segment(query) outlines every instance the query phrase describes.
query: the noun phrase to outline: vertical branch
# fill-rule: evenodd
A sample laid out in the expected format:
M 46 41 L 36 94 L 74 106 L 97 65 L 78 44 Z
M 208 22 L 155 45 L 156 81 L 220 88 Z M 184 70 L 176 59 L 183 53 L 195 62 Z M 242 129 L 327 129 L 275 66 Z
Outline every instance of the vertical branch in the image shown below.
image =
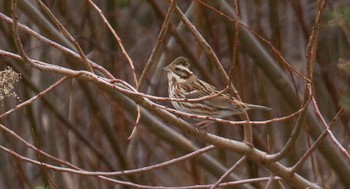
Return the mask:
M 114 29 L 113 29 L 111 25 L 108 21 L 103 14 L 101 9 L 91 0 L 87 0 L 91 6 L 95 9 L 102 19 L 110 31 L 113 35 L 115 39 L 118 43 L 121 49 L 122 53 L 125 57 L 131 69 L 132 74 L 135 85 L 137 89 L 139 88 L 138 85 L 139 85 L 138 82 L 135 69 L 133 62 L 128 54 L 125 49 L 123 45 L 121 40 Z M 135 123 L 135 129 L 141 118 L 141 110 L 139 105 L 136 106 L 137 113 L 137 117 Z M 132 137 L 135 132 L 135 130 L 134 128 L 130 136 L 129 135 L 129 139 Z
M 137 88 L 138 91 L 141 91 L 146 79 L 150 73 L 151 69 L 156 62 L 159 58 L 160 53 L 160 48 L 164 41 L 166 33 L 167 33 L 169 27 L 169 23 L 171 14 L 173 11 L 177 0 L 171 0 L 171 3 L 166 14 L 161 30 L 158 36 L 157 41 L 153 49 L 150 57 L 139 79 L 139 84 Z
M 325 6 L 327 0 L 319 0 L 317 10 L 315 22 L 313 28 L 308 45 L 307 44 L 306 55 L 307 59 L 306 70 L 307 70 L 306 77 L 308 79 L 304 90 L 304 95 L 303 99 L 302 106 L 305 106 L 309 104 L 312 98 L 313 94 L 313 81 L 312 83 L 313 77 L 314 63 L 316 54 L 317 44 L 317 40 L 320 28 L 321 16 Z M 291 136 L 281 151 L 276 154 L 267 156 L 267 160 L 272 161 L 276 161 L 284 157 L 291 149 L 294 145 L 301 130 L 307 112 L 307 108 L 302 110 L 297 119 L 296 125 L 294 128 Z
M 321 15 L 325 7 L 325 5 L 327 2 L 327 0 L 319 0 L 318 3 L 316 17 L 315 21 L 310 38 L 309 37 L 309 42 L 306 49 L 306 53 L 307 63 L 306 68 L 307 74 L 306 76 L 312 81 L 313 76 L 314 64 L 315 59 L 316 55 L 317 46 L 318 36 L 320 29 Z
M 267 161 L 277 161 L 281 159 L 287 155 L 290 152 L 296 141 L 302 128 L 302 124 L 304 120 L 304 117 L 305 115 L 301 117 L 300 114 L 305 114 L 307 111 L 307 103 L 303 103 L 303 107 L 305 108 L 302 108 L 298 117 L 294 128 L 287 142 L 280 151 L 276 153 L 271 155 L 267 155 L 266 158 Z M 311 85 L 309 84 L 307 84 L 307 90 L 305 91 L 309 92 L 309 95 L 303 95 L 309 97 L 309 99 L 306 99 L 305 102 L 309 102 L 311 98 L 312 94 L 311 93 Z
M 12 28 L 12 32 L 14 39 L 16 47 L 18 50 L 21 56 L 25 61 L 26 62 L 32 65 L 36 65 L 35 64 L 26 54 L 24 50 L 19 36 L 18 29 L 18 25 L 17 6 L 17 0 L 12 0 L 11 3 L 11 12 L 13 19 Z M 47 92 L 51 91 L 52 90 L 57 86 L 67 79 L 69 77 L 64 77 L 57 82 L 46 90 L 45 90 L 41 93 L 40 93 L 29 100 L 25 102 L 13 109 L 9 111 L 1 116 L 5 116 L 19 108 L 28 105 L 34 100 Z M 56 188 L 56 183 L 55 185 L 47 174 L 47 172 L 45 166 L 42 166 L 43 173 L 47 178 L 52 186 Z M 39 152 L 39 160 L 41 159 L 40 154 Z
M 31 60 L 26 54 L 23 48 L 18 32 L 18 24 L 17 7 L 17 0 L 12 0 L 11 3 L 11 13 L 13 22 L 12 25 L 12 33 L 15 43 L 16 47 L 19 52 L 19 53 L 24 60 L 26 62 L 32 65 L 35 65 L 35 63 L 31 61 Z
M 87 0 L 91 6 L 95 9 L 100 16 L 101 18 L 108 28 L 113 35 L 115 39 L 118 43 L 121 49 L 122 53 L 125 57 L 126 58 L 128 63 L 130 67 L 132 72 L 133 78 L 136 87 L 137 89 L 138 83 L 137 77 L 136 75 L 135 68 L 133 62 L 128 54 L 125 49 L 123 45 L 121 40 L 111 25 L 108 21 L 103 14 L 101 9 L 91 0 Z
M 238 59 L 238 54 L 239 30 L 239 13 L 237 0 L 234 0 L 234 8 L 236 13 L 236 17 L 234 19 L 234 25 L 235 23 L 234 32 L 233 46 L 232 51 L 232 60 L 230 69 L 229 74 L 229 79 L 231 83 L 232 83 L 234 75 L 235 64 Z
M 163 43 L 166 34 L 169 27 L 170 16 L 173 11 L 175 5 L 177 0 L 172 0 L 169 8 L 165 18 L 160 32 L 158 36 L 157 41 L 153 49 L 150 57 L 140 77 L 138 82 L 137 89 L 139 91 L 141 91 L 144 84 L 154 64 L 159 58 L 160 53 L 159 55 L 160 48 Z M 135 134 L 137 127 L 138 124 L 141 118 L 141 114 L 139 106 L 137 109 L 137 117 L 134 129 L 128 138 L 129 139 L 131 139 Z
M 239 32 L 239 23 L 240 25 L 239 18 L 239 13 L 238 4 L 237 0 L 235 0 L 234 3 L 234 9 L 236 14 L 234 20 L 235 27 L 234 28 L 234 39 L 233 43 L 232 60 L 230 69 L 229 74 L 229 81 L 228 85 L 230 88 L 231 94 L 235 96 L 234 97 L 240 101 L 242 101 L 238 93 L 233 84 L 233 80 L 234 74 L 235 64 L 238 59 L 238 52 Z M 253 146 L 253 141 L 252 126 L 249 124 L 245 124 L 247 125 L 243 125 L 244 131 L 244 141 L 248 144 L 252 146 Z M 242 120 L 246 120 L 249 121 L 249 117 L 247 113 L 245 111 L 244 114 L 240 116 Z

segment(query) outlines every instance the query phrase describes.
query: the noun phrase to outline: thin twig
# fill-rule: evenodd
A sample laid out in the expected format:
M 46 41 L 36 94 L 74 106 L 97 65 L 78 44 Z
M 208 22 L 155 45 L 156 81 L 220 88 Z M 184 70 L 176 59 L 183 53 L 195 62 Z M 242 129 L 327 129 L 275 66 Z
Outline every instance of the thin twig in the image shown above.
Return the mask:
M 328 129 L 326 129 L 317 139 L 315 142 L 308 150 L 291 169 L 292 172 L 294 173 L 298 171 L 302 166 L 303 164 L 311 154 L 311 153 L 315 151 L 322 141 L 329 133 Z M 344 111 L 343 107 L 336 115 L 332 120 L 328 127 L 330 128 L 335 125 L 336 121 L 341 117 L 344 112 Z M 350 161 L 349 157 L 348 158 Z
M 144 84 L 147 78 L 151 71 L 151 69 L 156 62 L 158 61 L 161 49 L 161 47 L 164 42 L 165 37 L 167 32 L 170 25 L 170 18 L 173 11 L 176 6 L 176 1 L 178 0 L 171 0 L 171 3 L 169 7 L 164 20 L 155 45 L 154 46 L 152 52 L 146 65 L 139 79 L 139 84 L 137 90 L 140 91 L 141 91 Z
M 234 0 L 234 8 L 236 12 L 236 16 L 234 20 L 235 27 L 234 28 L 234 37 L 233 41 L 232 56 L 231 66 L 229 72 L 229 79 L 231 83 L 232 83 L 234 76 L 234 71 L 236 62 L 238 59 L 238 51 L 239 33 L 239 13 L 237 0 Z M 198 0 L 201 2 L 203 1 Z M 229 84 L 228 86 L 230 86 Z
M 151 69 L 156 62 L 159 58 L 159 54 L 160 48 L 163 43 L 166 34 L 169 27 L 169 23 L 171 14 L 176 4 L 176 0 L 173 0 L 170 5 L 164 21 L 160 32 L 158 36 L 157 41 L 153 49 L 150 57 L 140 77 L 138 82 L 137 91 L 142 91 L 142 88 L 147 78 L 150 73 Z M 128 139 L 131 139 L 134 135 L 135 134 L 138 127 L 138 124 L 140 120 L 141 116 L 141 111 L 139 107 L 137 110 L 137 117 L 134 128 L 133 129 Z
M 121 49 L 122 54 L 124 55 L 127 60 L 128 63 L 131 69 L 134 82 L 137 89 L 138 84 L 137 75 L 136 77 L 135 67 L 133 63 L 133 62 L 128 54 L 125 49 L 123 44 L 122 43 L 121 39 L 119 37 L 116 32 L 103 14 L 101 9 L 91 0 L 87 0 L 92 7 L 96 10 L 99 15 L 110 31 L 113 35 L 115 39 L 118 43 Z
M 275 175 L 271 175 L 269 180 L 265 186 L 264 189 L 269 189 L 275 179 Z
M 35 63 L 31 61 L 31 60 L 26 54 L 24 50 L 19 36 L 18 29 L 18 24 L 17 7 L 17 0 L 12 0 L 11 3 L 11 13 L 13 21 L 12 26 L 12 33 L 15 43 L 16 47 L 19 52 L 20 56 L 22 57 L 24 61 L 32 65 L 35 65 Z
M 236 162 L 230 169 L 225 172 L 225 174 L 220 177 L 220 179 L 211 186 L 210 189 L 214 189 L 220 185 L 220 183 L 222 183 L 225 178 L 230 174 L 241 164 L 246 160 L 246 156 L 244 156 Z
M 295 125 L 296 125 L 293 130 L 287 142 L 282 149 L 278 152 L 274 154 L 268 155 L 266 156 L 266 160 L 269 161 L 277 161 L 281 159 L 287 155 L 290 151 L 294 145 L 297 139 L 302 128 L 303 117 L 300 117 L 300 114 L 304 114 L 307 110 L 308 105 L 311 100 L 312 96 L 311 85 L 309 84 L 307 84 L 307 90 L 309 94 L 305 96 L 309 98 L 301 105 L 303 105 L 301 109 L 300 110 L 299 116 Z
M 133 138 L 135 135 L 138 128 L 139 122 L 141 119 L 141 110 L 139 106 L 137 106 L 137 114 L 135 123 L 133 129 L 131 133 L 128 137 L 127 139 L 129 140 Z
M 317 167 L 316 158 L 314 154 L 310 154 L 311 167 L 311 171 L 312 170 L 310 174 L 312 174 L 313 181 L 316 182 L 317 182 L 318 178 L 317 180 L 318 175 L 317 171 L 318 171 Z M 306 139 L 306 147 L 309 148 L 312 146 L 312 138 L 311 140 L 310 136 L 309 132 L 310 134 L 309 128 L 310 127 L 306 126 L 304 128 L 305 131 L 304 134 L 306 138 L 305 141 Z
M 138 90 L 139 87 L 137 86 L 139 86 L 136 74 L 135 67 L 132 60 L 126 51 L 122 42 L 120 38 L 117 34 L 102 12 L 102 10 L 91 0 L 87 0 L 89 3 L 96 11 L 108 28 L 112 34 L 119 45 L 121 49 L 122 54 L 124 55 L 131 69 L 132 74 L 135 85 Z M 136 119 L 134 128 L 131 134 L 128 138 L 131 138 L 133 134 L 136 131 L 134 131 L 137 127 L 138 124 L 141 117 L 140 113 L 141 113 L 140 107 L 138 104 L 136 107 L 137 115 L 137 119 Z
M 314 108 L 315 111 L 317 116 L 318 116 L 326 130 L 330 136 L 334 144 L 343 152 L 346 157 L 350 160 L 350 155 L 347 151 L 340 143 L 333 134 L 330 130 L 330 129 L 324 118 L 321 113 L 318 106 L 316 101 L 314 97 L 313 96 L 312 100 Z M 341 108 L 341 110 L 343 109 L 345 108 Z
M 0 115 L 0 119 L 1 119 L 7 116 L 13 112 L 19 109 L 31 104 L 31 103 L 37 99 L 38 99 L 47 93 L 51 91 L 62 83 L 70 77 L 65 76 L 56 82 L 46 89 L 39 93 L 33 97 L 25 101 L 4 113 Z

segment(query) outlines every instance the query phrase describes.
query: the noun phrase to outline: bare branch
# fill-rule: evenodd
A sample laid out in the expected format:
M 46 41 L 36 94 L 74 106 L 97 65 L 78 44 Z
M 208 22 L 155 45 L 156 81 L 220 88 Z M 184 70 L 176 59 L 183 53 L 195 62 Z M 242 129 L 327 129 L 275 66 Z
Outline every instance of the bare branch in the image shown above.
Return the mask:
M 88 71 L 93 72 L 93 70 L 90 64 L 89 63 L 87 58 L 79 44 L 69 32 L 63 26 L 50 10 L 41 0 L 36 0 L 36 1 L 44 12 L 49 16 L 51 20 L 56 26 L 60 31 L 60 32 L 64 34 L 67 39 L 72 43 L 78 52 L 82 60 Z
M 230 174 L 240 165 L 246 160 L 246 156 L 243 157 L 234 164 L 224 175 L 223 174 L 221 178 L 220 176 L 220 179 L 210 187 L 210 189 L 214 189 L 220 185 L 220 183 L 222 183 L 225 178 Z
M 26 100 L 28 101 L 23 102 L 20 104 L 15 106 L 15 107 L 0 115 L 0 119 L 2 119 L 10 114 L 15 111 L 31 104 L 32 104 L 32 102 L 38 99 L 47 93 L 53 90 L 58 86 L 64 82 L 64 81 L 68 79 L 68 77 L 64 77 L 58 81 L 57 82 L 53 84 L 49 87 L 41 92 L 30 99 Z

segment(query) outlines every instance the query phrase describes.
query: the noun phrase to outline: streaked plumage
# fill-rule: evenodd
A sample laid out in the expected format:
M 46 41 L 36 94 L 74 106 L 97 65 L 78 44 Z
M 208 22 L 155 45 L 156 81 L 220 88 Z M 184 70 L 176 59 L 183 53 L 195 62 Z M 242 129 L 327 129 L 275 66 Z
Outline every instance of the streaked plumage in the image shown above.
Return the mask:
M 169 87 L 168 90 L 170 98 L 180 98 L 193 99 L 213 95 L 220 92 L 213 86 L 197 78 L 190 69 L 190 62 L 187 58 L 183 57 L 177 57 L 171 64 L 164 68 L 167 73 L 168 83 Z M 272 109 L 262 106 L 244 103 L 230 97 L 226 92 L 215 97 L 196 102 L 188 102 L 170 101 L 176 110 L 194 114 L 214 117 L 219 118 L 227 117 L 228 116 L 242 113 L 249 109 L 255 109 L 270 110 Z

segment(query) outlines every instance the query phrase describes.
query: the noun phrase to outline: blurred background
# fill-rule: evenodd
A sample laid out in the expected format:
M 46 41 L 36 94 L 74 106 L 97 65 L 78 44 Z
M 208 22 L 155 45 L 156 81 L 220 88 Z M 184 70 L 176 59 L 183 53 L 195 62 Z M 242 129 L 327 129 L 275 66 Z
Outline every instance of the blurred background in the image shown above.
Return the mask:
M 130 169 L 155 164 L 183 155 L 196 148 L 208 145 L 190 137 L 149 113 L 143 112 L 137 135 L 127 140 L 135 124 L 136 117 L 135 104 L 124 96 L 107 91 L 93 83 L 76 80 L 69 80 L 38 100 L 0 120 L 1 123 L 35 146 L 52 155 L 86 170 L 97 171 L 113 171 Z M 281 60 L 281 56 L 302 74 L 306 73 L 306 49 L 315 18 L 317 1 L 296 0 L 238 1 L 239 20 L 250 29 L 240 28 L 238 47 L 234 49 L 234 1 L 190 1 L 178 0 L 177 5 L 211 46 L 227 72 L 233 63 L 235 67 L 233 82 L 244 102 L 272 107 L 272 112 L 249 111 L 250 120 L 264 120 L 287 115 L 296 111 L 300 104 L 305 83 L 299 76 L 289 71 Z M 332 0 L 327 3 L 322 19 L 314 72 L 314 96 L 324 118 L 330 122 L 342 106 L 346 111 L 331 131 L 345 149 L 350 149 L 350 2 L 346 0 Z M 96 12 L 87 1 L 45 0 L 43 2 L 77 41 L 88 58 L 105 68 L 114 76 L 134 86 L 131 71 L 126 59 L 113 36 Z M 97 0 L 96 3 L 120 38 L 136 69 L 136 76 L 140 76 L 151 54 L 170 4 L 166 1 L 152 0 Z M 172 13 L 169 28 L 161 48 L 159 60 L 148 77 L 141 92 L 162 97 L 167 97 L 167 79 L 161 69 L 178 56 L 185 56 L 191 59 L 194 72 L 202 79 L 222 90 L 225 86 L 216 69 L 187 28 L 176 15 Z M 162 169 L 140 174 L 114 177 L 121 180 L 148 185 L 165 186 L 181 186 L 214 183 L 220 176 L 220 169 L 232 166 L 242 155 L 222 150 L 214 150 L 209 153 L 212 165 L 208 165 L 209 158 L 194 158 Z M 117 185 L 93 177 L 81 176 L 54 171 L 20 161 L 0 151 L 0 188 L 86 188 L 131 188 L 127 186 Z M 1 113 L 34 96 L 57 81 L 62 75 L 36 70 L 26 64 L 4 56 L 0 56 L 0 71 L 10 67 L 22 77 L 14 85 L 13 94 L 2 99 L 0 109 Z M 326 188 L 349 188 L 344 175 L 334 164 L 350 160 L 326 152 L 331 144 L 328 140 L 329 145 L 314 153 L 313 161 L 307 160 L 300 173 L 303 177 Z M 34 0 L 18 0 L 18 21 L 41 35 L 74 51 L 74 47 L 58 31 Z M 74 69 L 81 69 L 81 62 L 20 29 L 19 33 L 24 48 L 29 57 L 41 61 Z M 296 120 L 291 120 L 253 127 L 255 144 L 258 149 L 271 153 L 279 151 L 288 139 Z M 290 166 L 297 162 L 320 133 L 316 128 L 323 128 L 322 124 L 316 125 L 318 119 L 310 106 L 309 115 L 293 152 L 280 162 L 286 166 Z M 17 53 L 12 34 L 11 25 L 5 18 L 11 16 L 11 0 L 0 0 L 0 50 Z M 26 157 L 52 163 L 7 133 L 0 131 L 0 144 Z M 207 129 L 208 132 L 239 141 L 244 137 L 242 127 L 216 124 Z M 269 176 L 269 172 L 260 165 L 248 160 L 235 174 L 241 178 L 251 178 Z M 242 188 L 264 188 L 265 183 L 242 185 Z M 234 63 L 232 57 L 235 50 L 239 52 Z M 279 51 L 279 55 L 270 48 L 270 43 Z M 278 83 L 281 79 L 286 82 L 285 86 Z M 229 120 L 239 120 L 239 117 L 230 117 Z M 170 107 L 170 103 L 158 102 Z M 261 40 L 259 36 L 266 39 L 268 43 Z M 282 188 L 278 184 L 272 188 Z M 334 151 L 341 153 L 334 146 Z

